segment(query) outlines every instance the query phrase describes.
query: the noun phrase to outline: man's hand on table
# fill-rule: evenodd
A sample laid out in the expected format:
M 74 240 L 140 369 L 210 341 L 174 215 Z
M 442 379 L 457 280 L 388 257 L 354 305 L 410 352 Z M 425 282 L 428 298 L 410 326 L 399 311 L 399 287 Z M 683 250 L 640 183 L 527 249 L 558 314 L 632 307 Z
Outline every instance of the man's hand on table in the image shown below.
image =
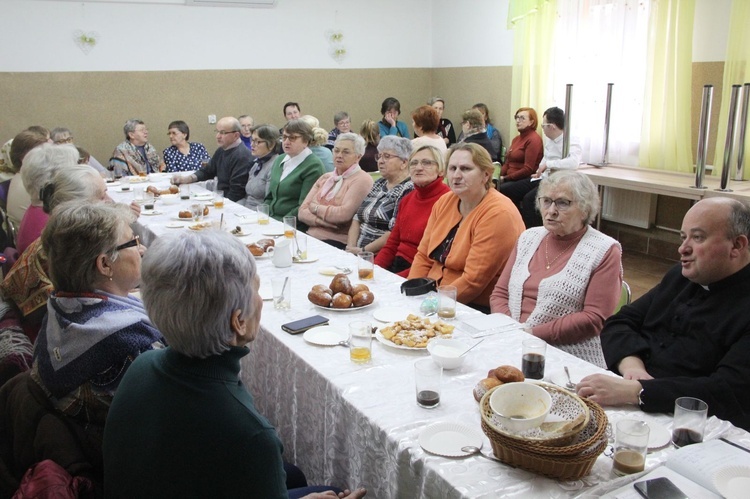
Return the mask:
M 618 365 L 618 370 L 625 380 L 649 380 L 654 378 L 646 371 L 644 363 L 638 356 L 629 356 L 622 359 Z
M 576 385 L 576 394 L 604 406 L 618 406 L 630 404 L 638 405 L 639 402 L 638 397 L 643 386 L 637 380 L 627 379 L 601 374 L 594 374 L 585 377 Z
M 353 492 L 347 489 L 343 492 L 337 495 L 332 491 L 328 491 L 321 493 L 313 493 L 305 496 L 301 499 L 318 499 L 337 498 L 344 499 L 358 499 L 364 497 L 366 494 L 366 489 L 362 488 L 358 488 Z

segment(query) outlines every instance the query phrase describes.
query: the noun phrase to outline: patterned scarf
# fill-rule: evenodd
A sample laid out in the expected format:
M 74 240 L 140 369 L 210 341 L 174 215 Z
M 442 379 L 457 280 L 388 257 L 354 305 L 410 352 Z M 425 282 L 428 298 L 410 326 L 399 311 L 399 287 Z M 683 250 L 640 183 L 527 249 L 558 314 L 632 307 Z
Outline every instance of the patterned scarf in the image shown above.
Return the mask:
M 318 195 L 319 199 L 323 199 L 324 198 L 329 201 L 333 199 L 341 188 L 342 182 L 345 179 L 359 172 L 361 169 L 358 163 L 356 163 L 351 166 L 341 175 L 337 175 L 335 169 L 325 182 Z

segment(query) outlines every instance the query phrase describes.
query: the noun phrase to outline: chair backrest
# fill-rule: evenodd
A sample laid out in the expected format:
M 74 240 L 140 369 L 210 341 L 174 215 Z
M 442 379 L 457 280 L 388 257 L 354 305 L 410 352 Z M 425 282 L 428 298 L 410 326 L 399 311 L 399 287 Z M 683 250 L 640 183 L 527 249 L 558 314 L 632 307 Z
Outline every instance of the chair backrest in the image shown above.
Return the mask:
M 622 283 L 621 296 L 619 301 L 613 313 L 617 313 L 622 307 L 631 303 L 631 291 L 629 286 L 626 281 L 623 280 Z
M 0 207 L 3 210 L 7 210 L 7 202 L 9 190 L 10 183 L 12 179 L 5 180 L 7 181 L 0 182 Z

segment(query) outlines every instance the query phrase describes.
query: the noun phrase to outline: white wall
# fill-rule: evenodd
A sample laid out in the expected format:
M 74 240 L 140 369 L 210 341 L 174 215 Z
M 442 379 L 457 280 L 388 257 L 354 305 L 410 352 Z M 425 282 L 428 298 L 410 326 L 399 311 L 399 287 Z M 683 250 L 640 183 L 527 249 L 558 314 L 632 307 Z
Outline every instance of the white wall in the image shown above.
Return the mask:
M 349 68 L 382 68 L 492 66 L 512 66 L 512 32 L 506 29 L 509 0 L 278 0 L 275 8 L 190 7 L 179 4 L 180 0 L 109 0 L 114 3 L 56 0 L 0 0 L 0 72 L 69 71 L 139 71 L 220 69 Z M 697 62 L 724 60 L 731 0 L 696 0 L 695 29 L 693 59 Z M 347 57 L 339 64 L 328 55 L 329 44 L 324 35 L 332 27 L 343 30 Z M 73 33 L 77 30 L 98 32 L 98 44 L 86 55 L 73 42 Z
M 730 15 L 732 0 L 696 0 L 693 45 L 693 62 L 707 62 L 724 61 L 726 56 Z M 749 1 L 747 0 L 733 0 L 737 1 Z
M 432 67 L 502 66 L 513 66 L 513 32 L 506 29 L 509 0 L 433 0 L 432 5 L 433 10 L 432 21 L 433 33 L 432 44 L 433 50 Z
M 140 70 L 329 68 L 430 67 L 432 58 L 430 12 L 431 0 L 278 0 L 276 8 L 190 7 L 178 4 L 150 3 L 109 3 L 38 0 L 5 0 L 0 3 L 0 71 L 136 71 Z M 347 56 L 341 65 L 328 56 L 329 43 L 323 34 L 332 27 L 343 30 Z M 75 30 L 99 32 L 98 42 L 87 56 L 72 41 Z

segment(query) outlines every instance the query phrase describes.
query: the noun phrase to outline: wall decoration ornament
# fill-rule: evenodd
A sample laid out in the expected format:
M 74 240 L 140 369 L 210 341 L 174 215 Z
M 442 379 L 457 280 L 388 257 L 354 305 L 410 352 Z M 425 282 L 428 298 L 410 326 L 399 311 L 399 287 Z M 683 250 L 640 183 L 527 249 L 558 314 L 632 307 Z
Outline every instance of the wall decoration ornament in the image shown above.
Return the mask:
M 336 62 L 340 63 L 346 58 L 347 51 L 343 43 L 344 35 L 342 31 L 338 29 L 329 29 L 324 34 L 325 37 L 329 44 L 329 54 Z
M 99 34 L 97 32 L 93 31 L 84 32 L 83 30 L 77 30 L 73 32 L 73 40 L 76 44 L 81 50 L 86 55 L 95 47 L 99 38 Z

